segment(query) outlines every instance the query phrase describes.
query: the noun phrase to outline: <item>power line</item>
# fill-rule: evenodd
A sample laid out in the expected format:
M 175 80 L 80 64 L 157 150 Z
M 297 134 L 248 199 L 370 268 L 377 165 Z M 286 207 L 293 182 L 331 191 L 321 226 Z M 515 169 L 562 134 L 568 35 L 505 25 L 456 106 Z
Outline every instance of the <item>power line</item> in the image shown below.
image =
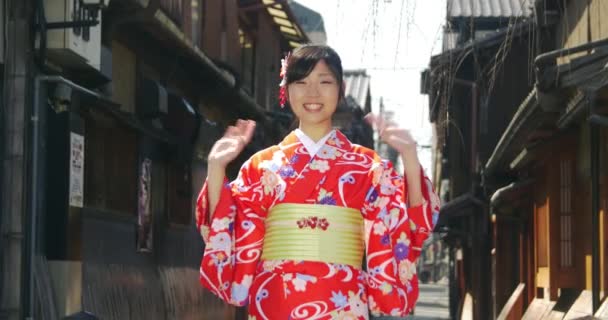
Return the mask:
M 399 19 L 397 34 L 396 48 L 395 51 L 393 66 L 394 68 L 397 64 L 397 60 L 399 52 L 399 47 L 401 35 L 401 31 L 403 16 L 403 12 L 404 4 L 405 0 L 401 0 L 401 5 Z

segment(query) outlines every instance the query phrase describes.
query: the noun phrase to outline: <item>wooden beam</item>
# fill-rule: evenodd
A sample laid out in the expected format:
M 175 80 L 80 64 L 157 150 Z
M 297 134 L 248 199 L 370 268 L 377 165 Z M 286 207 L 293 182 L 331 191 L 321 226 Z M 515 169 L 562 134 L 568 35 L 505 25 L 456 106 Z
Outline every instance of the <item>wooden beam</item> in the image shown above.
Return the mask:
M 513 292 L 501 311 L 497 318 L 499 320 L 503 320 L 520 319 L 523 314 L 523 304 L 524 306 L 523 295 L 525 284 L 521 282 Z
M 274 3 L 270 3 L 266 4 L 262 3 L 253 4 L 240 7 L 238 8 L 242 11 L 246 11 L 244 12 L 251 11 L 255 11 L 269 7 L 275 6 L 277 4 L 282 4 L 287 5 L 287 1 L 283 0 L 275 0 Z

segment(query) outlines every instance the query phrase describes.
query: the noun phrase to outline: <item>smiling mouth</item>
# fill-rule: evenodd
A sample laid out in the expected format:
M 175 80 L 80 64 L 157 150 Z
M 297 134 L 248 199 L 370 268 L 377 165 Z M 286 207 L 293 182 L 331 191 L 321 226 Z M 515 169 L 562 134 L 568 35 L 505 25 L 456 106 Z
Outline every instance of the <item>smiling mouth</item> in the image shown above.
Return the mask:
M 320 111 L 323 107 L 323 105 L 321 104 L 304 104 L 303 106 L 306 111 L 311 112 L 316 112 Z

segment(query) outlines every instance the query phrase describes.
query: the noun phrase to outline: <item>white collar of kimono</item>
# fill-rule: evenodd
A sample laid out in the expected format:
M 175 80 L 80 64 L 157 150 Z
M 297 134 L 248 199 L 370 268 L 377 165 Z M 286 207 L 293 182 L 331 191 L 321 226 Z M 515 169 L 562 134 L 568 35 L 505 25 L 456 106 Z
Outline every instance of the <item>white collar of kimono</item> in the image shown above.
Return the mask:
M 308 152 L 311 157 L 314 157 L 320 149 L 327 141 L 335 130 L 330 131 L 330 132 L 318 141 L 316 142 L 306 135 L 303 131 L 298 128 L 294 132 L 300 141 L 304 146 Z

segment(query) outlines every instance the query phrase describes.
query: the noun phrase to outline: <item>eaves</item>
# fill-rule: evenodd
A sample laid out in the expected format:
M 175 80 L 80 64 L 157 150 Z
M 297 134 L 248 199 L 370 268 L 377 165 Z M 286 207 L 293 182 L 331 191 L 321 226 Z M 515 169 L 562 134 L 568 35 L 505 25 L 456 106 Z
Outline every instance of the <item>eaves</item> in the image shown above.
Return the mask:
M 212 93 L 222 97 L 230 97 L 232 112 L 244 117 L 263 122 L 267 121 L 264 108 L 256 103 L 254 99 L 241 88 L 236 85 L 236 80 L 232 75 L 221 68 L 210 59 L 200 48 L 196 47 L 180 29 L 167 15 L 160 7 L 160 0 L 121 0 L 128 6 L 136 8 L 136 13 L 130 17 L 121 17 L 122 23 L 135 23 L 137 27 L 158 41 L 159 45 L 165 46 L 169 50 L 178 51 L 183 64 L 188 66 L 185 70 L 189 70 L 202 81 L 211 81 L 219 88 Z

